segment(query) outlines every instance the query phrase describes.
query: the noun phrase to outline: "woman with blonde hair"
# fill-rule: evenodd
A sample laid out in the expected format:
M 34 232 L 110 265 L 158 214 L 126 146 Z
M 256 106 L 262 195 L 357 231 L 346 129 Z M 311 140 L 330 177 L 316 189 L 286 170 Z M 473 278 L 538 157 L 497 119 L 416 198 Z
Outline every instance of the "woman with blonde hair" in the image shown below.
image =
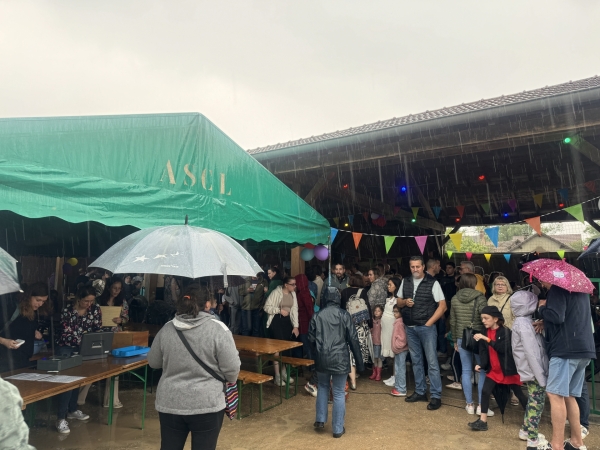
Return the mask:
M 503 276 L 499 276 L 494 279 L 491 289 L 492 293 L 488 300 L 488 306 L 496 306 L 502 314 L 504 318 L 504 327 L 511 329 L 515 318 L 512 312 L 510 301 L 510 298 L 513 293 L 508 280 Z

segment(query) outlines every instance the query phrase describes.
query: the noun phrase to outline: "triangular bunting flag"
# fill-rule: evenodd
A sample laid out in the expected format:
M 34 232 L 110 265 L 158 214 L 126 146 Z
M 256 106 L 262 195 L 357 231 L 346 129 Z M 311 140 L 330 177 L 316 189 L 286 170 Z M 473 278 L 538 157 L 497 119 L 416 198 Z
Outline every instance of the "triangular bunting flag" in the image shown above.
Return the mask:
M 417 243 L 422 254 L 424 253 L 425 245 L 427 240 L 427 236 L 415 236 L 415 239 Z
M 363 235 L 363 233 L 352 232 L 353 239 L 355 244 L 355 247 L 357 250 L 361 239 Z
M 525 221 L 530 227 L 536 231 L 538 235 L 542 235 L 541 229 L 541 225 L 540 216 L 536 217 L 530 218 L 529 219 L 525 219 Z
M 385 247 L 386 249 L 386 254 L 388 254 L 390 249 L 392 246 L 396 238 L 395 236 L 384 236 Z
M 353 225 L 354 217 L 354 215 L 348 215 L 348 220 L 350 225 Z
M 485 253 L 484 255 L 488 263 L 490 262 L 490 259 L 492 255 L 489 253 Z
M 420 207 L 412 207 L 413 216 L 416 220 L 417 215 L 419 211 Z
M 507 202 L 507 203 L 513 212 L 516 210 L 517 205 L 517 201 L 514 199 L 509 199 Z
M 544 194 L 543 193 L 539 194 L 533 195 L 534 202 L 536 206 L 540 208 L 542 207 L 543 199 Z
M 363 214 L 362 214 L 366 222 L 367 221 L 368 223 L 369 217 L 369 213 L 367 212 L 363 212 Z
M 339 218 L 337 217 L 335 218 L 333 218 L 334 224 L 335 222 L 336 227 L 339 227 Z
M 449 234 L 449 236 L 452 242 L 458 251 L 460 252 L 463 233 L 452 233 L 454 234 Z
M 507 254 L 504 254 L 505 260 L 508 262 L 506 263 L 510 263 L 511 254 L 509 253 L 505 253 Z
M 482 203 L 481 206 L 485 213 L 488 214 L 490 213 L 490 204 L 488 203 Z
M 461 205 L 457 205 L 456 208 L 460 217 L 462 218 L 464 213 L 465 206 Z
M 566 211 L 579 221 L 583 223 L 585 223 L 585 221 L 583 211 L 582 204 L 578 204 L 563 209 Z
M 584 186 L 589 190 L 594 193 L 596 193 L 595 186 L 595 181 L 591 181 L 584 183 Z
M 432 209 L 437 220 L 438 218 L 439 220 L 439 216 L 442 208 L 438 206 L 433 206 Z
M 400 257 L 401 258 L 397 258 L 398 263 L 399 267 L 402 263 L 402 258 Z
M 396 206 L 394 206 L 393 211 L 394 211 L 394 215 L 398 214 L 398 213 L 401 209 L 400 207 Z
M 564 259 L 565 251 L 563 250 L 558 250 L 557 253 L 561 259 Z
M 472 257 L 473 253 L 471 252 L 466 252 L 465 254 L 468 260 L 470 261 Z
M 560 189 L 557 191 L 564 201 L 568 201 L 568 188 L 562 188 L 564 189 Z
M 331 242 L 333 243 L 338 233 L 338 229 L 334 228 L 331 228 Z
M 345 253 L 341 253 L 340 255 L 341 257 L 341 261 L 343 262 L 345 257 Z
M 497 226 L 485 229 L 485 232 L 495 247 L 498 247 L 499 235 L 499 227 Z
M 447 251 L 448 258 L 451 258 L 453 253 L 453 251 Z

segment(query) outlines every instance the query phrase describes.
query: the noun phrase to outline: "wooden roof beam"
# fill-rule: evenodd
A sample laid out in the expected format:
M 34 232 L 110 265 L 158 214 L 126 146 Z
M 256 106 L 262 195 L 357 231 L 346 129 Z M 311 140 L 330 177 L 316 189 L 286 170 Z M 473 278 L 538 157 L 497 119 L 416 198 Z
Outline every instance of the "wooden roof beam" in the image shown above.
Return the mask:
M 318 180 L 314 185 L 307 195 L 304 200 L 309 204 L 314 207 L 314 202 L 317 197 L 325 190 L 328 184 L 335 176 L 335 172 L 328 172 L 326 176 Z
M 394 214 L 394 207 L 387 204 L 362 194 L 354 193 L 355 198 L 353 202 L 350 192 L 344 192 L 339 194 L 335 193 L 330 190 L 325 190 L 323 194 L 327 197 L 340 202 L 347 202 L 362 209 L 380 213 L 389 218 L 404 219 L 405 222 L 409 222 L 413 225 L 426 229 L 429 229 L 441 232 L 445 232 L 445 226 L 439 222 L 420 217 L 416 217 L 416 222 L 412 222 L 413 216 L 411 212 L 401 210 Z

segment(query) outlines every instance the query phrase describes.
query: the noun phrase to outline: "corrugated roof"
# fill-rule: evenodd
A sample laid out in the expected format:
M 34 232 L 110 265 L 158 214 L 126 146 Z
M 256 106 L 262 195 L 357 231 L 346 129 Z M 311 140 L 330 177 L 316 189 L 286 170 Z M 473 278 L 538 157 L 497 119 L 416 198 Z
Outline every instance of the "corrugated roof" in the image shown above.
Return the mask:
M 588 89 L 600 87 L 600 77 L 596 76 L 580 80 L 565 83 L 510 95 L 497 97 L 463 104 L 451 107 L 438 109 L 377 122 L 330 133 L 310 137 L 248 150 L 248 154 L 256 154 L 334 139 L 385 129 L 407 124 L 435 119 L 497 107 L 570 93 Z

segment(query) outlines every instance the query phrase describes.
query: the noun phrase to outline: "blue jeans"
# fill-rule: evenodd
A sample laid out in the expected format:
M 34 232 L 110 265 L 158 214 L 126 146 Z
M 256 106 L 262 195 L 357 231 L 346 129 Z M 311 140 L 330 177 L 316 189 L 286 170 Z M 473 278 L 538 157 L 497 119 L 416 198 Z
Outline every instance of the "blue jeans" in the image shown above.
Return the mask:
M 587 384 L 585 380 L 582 386 L 581 397 L 577 397 L 575 398 L 579 407 L 580 411 L 580 425 L 585 427 L 589 429 L 589 416 L 590 412 L 589 395 Z
M 469 351 L 465 350 L 461 347 L 462 339 L 457 339 L 457 344 L 459 351 L 462 368 L 462 376 L 461 381 L 467 405 L 473 403 L 471 376 L 474 368 L 473 363 L 473 355 L 475 358 L 476 364 L 480 365 L 480 356 Z M 478 399 L 480 405 L 481 403 L 483 386 L 486 376 L 485 371 L 480 370 L 479 374 L 478 391 Z
M 342 433 L 344 427 L 345 413 L 345 387 L 347 374 L 334 374 L 334 375 L 317 372 L 318 382 L 318 390 L 316 404 L 316 422 L 327 423 L 328 417 L 328 400 L 330 388 L 330 380 L 333 393 L 332 424 L 332 429 L 334 434 Z
M 437 350 L 443 353 L 447 353 L 448 349 L 448 345 L 447 341 L 445 337 L 446 331 L 446 323 L 445 318 L 443 315 L 436 323 L 435 325 L 437 329 Z
M 407 393 L 406 380 L 406 359 L 409 352 L 405 351 L 395 355 L 394 359 L 395 373 L 395 389 L 402 393 Z
M 260 309 L 253 310 L 241 310 L 242 328 L 242 335 L 246 336 L 250 336 L 259 337 L 260 332 L 261 322 Z
M 411 357 L 416 386 L 415 391 L 420 395 L 425 395 L 427 387 L 424 370 L 423 351 L 428 367 L 428 374 L 430 381 L 430 392 L 432 398 L 441 399 L 442 387 L 441 378 L 436 348 L 437 338 L 437 330 L 435 325 L 430 327 L 424 326 L 406 327 L 409 350 Z
M 69 391 L 63 393 L 58 395 L 58 401 L 57 420 L 66 419 L 67 413 L 74 412 L 78 410 L 77 402 L 79 393 L 79 388 Z M 66 346 L 59 346 L 57 354 L 63 356 L 71 356 L 74 351 L 78 351 L 79 348 L 70 347 Z

